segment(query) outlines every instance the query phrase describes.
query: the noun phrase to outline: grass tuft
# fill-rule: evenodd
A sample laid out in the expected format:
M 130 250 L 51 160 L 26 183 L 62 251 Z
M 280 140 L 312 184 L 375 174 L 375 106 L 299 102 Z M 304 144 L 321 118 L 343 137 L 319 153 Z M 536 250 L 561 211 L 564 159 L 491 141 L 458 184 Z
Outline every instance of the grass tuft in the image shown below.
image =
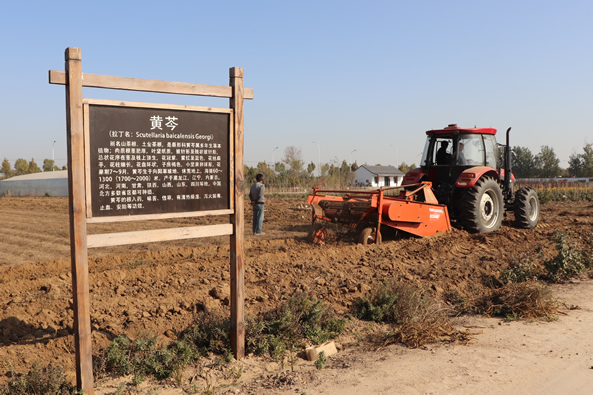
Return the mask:
M 181 336 L 185 341 L 193 344 L 198 350 L 202 354 L 212 353 L 221 355 L 225 355 L 231 353 L 230 342 L 229 342 L 231 330 L 230 318 L 224 316 L 220 313 L 202 312 L 197 315 L 193 324 L 190 328 L 183 332 Z
M 119 376 L 132 375 L 134 384 L 138 385 L 148 376 L 155 376 L 158 380 L 178 376 L 181 370 L 189 363 L 198 358 L 198 352 L 194 345 L 184 340 L 172 342 L 168 345 L 158 346 L 158 337 L 148 334 L 141 334 L 134 341 L 124 336 L 117 337 L 108 347 L 106 353 L 96 357 L 95 374 L 99 376 L 106 373 Z
M 53 394 L 57 395 L 68 394 L 77 394 L 77 389 L 67 382 L 66 377 L 62 368 L 52 366 L 51 364 L 44 368 L 40 368 L 36 363 L 26 375 L 19 375 L 13 374 L 13 378 L 0 387 L 0 395 L 17 395 L 40 394 Z
M 314 344 L 319 344 L 336 337 L 344 331 L 346 319 L 338 317 L 329 306 L 319 300 L 308 296 L 304 293 L 299 293 L 289 299 L 277 309 L 264 314 L 261 318 L 248 320 L 246 337 L 247 341 L 246 350 L 260 355 L 266 353 L 276 357 L 281 356 L 287 351 L 293 352 L 298 349 L 303 348 L 307 341 Z
M 552 317 L 558 312 L 558 303 L 554 300 L 548 287 L 534 281 L 516 284 L 514 283 L 507 284 L 499 288 L 491 290 L 489 294 L 484 296 L 478 300 L 477 306 L 481 313 L 491 316 L 500 316 L 509 321 L 521 319 L 529 319 L 547 317 Z
M 437 341 L 454 341 L 467 340 L 469 333 L 457 331 L 452 325 L 445 309 L 426 292 L 407 284 L 391 280 L 379 284 L 372 288 L 364 297 L 357 301 L 354 307 L 354 315 L 361 319 L 392 324 L 395 327 L 393 333 L 387 334 L 382 346 L 395 342 L 402 343 L 410 347 L 415 348 Z
M 545 266 L 549 274 L 550 280 L 554 282 L 563 282 L 580 274 L 580 273 L 593 268 L 593 231 L 587 234 L 588 240 L 583 236 L 567 230 L 563 232 L 556 232 L 552 238 L 556 245 L 557 255 L 552 259 L 545 262 Z

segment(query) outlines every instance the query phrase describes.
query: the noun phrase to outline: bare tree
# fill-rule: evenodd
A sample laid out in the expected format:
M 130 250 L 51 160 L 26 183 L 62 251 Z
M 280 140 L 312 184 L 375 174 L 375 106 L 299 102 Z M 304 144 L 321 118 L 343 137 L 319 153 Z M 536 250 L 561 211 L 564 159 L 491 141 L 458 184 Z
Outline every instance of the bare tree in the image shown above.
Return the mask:
M 281 161 L 290 167 L 287 171 L 290 183 L 294 186 L 298 185 L 299 178 L 303 170 L 304 162 L 303 162 L 301 149 L 294 146 L 287 146 L 284 151 L 284 157 Z

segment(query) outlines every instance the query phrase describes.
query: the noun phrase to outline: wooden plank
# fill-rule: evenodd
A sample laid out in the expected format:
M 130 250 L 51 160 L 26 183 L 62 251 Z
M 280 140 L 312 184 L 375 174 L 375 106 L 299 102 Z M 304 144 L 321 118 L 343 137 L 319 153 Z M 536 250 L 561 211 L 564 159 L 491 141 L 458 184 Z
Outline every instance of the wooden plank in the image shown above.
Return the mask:
M 82 99 L 82 78 L 81 53 L 80 49 L 70 47 L 65 50 L 66 97 L 68 164 L 71 260 L 72 272 L 73 300 L 76 364 L 77 385 L 80 390 L 87 394 L 93 394 L 92 349 L 92 344 L 90 320 L 90 308 L 85 210 L 86 212 L 84 182 L 84 137 Z
M 233 233 L 233 228 L 231 224 L 218 224 L 214 225 L 163 229 L 103 234 L 89 235 L 87 237 L 88 248 L 105 247 L 112 246 L 133 244 L 177 240 L 206 237 L 229 235 Z
M 232 87 L 168 81 L 143 79 L 100 75 L 83 73 L 83 86 L 88 87 L 151 92 L 203 96 L 207 96 L 227 98 L 232 98 Z M 66 81 L 65 72 L 61 71 L 49 70 L 49 83 L 64 85 Z M 247 88 L 244 93 L 244 99 L 253 99 L 254 92 L 252 88 Z
M 122 222 L 126 222 L 148 220 L 157 220 L 168 219 L 198 217 L 206 216 L 227 215 L 233 214 L 233 209 L 225 209 L 223 210 L 212 210 L 192 212 L 167 213 L 159 214 L 132 215 L 117 217 L 119 216 L 109 217 L 91 217 L 87 218 L 87 223 L 101 223 Z
M 195 106 L 174 104 L 152 103 L 141 102 L 123 101 L 100 99 L 84 99 L 84 104 L 108 105 L 113 106 L 141 108 L 153 108 L 162 109 L 183 110 L 192 111 L 211 112 L 232 114 L 232 110 L 228 108 L 207 107 L 201 106 Z
M 234 67 L 229 70 L 230 85 L 233 89 L 233 96 L 230 101 L 230 106 L 234 112 L 234 167 L 232 171 L 234 178 L 234 192 L 235 214 L 230 216 L 234 229 L 230 239 L 231 298 L 230 302 L 231 312 L 231 345 L 236 360 L 245 357 L 245 352 L 244 293 L 244 189 L 243 153 L 244 145 L 243 126 L 243 104 L 244 100 L 243 79 L 243 68 Z

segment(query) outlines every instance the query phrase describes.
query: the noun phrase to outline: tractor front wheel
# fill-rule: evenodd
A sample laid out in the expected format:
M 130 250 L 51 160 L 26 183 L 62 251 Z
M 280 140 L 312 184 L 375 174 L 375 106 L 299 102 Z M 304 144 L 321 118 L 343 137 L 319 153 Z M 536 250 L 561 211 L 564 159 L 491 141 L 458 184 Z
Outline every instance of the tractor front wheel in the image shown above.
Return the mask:
M 526 229 L 531 229 L 538 225 L 540 215 L 539 206 L 539 201 L 537 193 L 532 187 L 523 187 L 518 190 L 515 196 L 514 208 L 515 216 L 515 222 L 516 226 Z
M 326 243 L 327 239 L 327 230 L 323 224 L 319 223 L 314 223 L 311 227 L 308 234 L 308 241 L 316 245 L 321 245 Z
M 463 227 L 468 231 L 472 233 L 483 233 L 495 231 L 499 229 L 501 225 L 504 213 L 504 202 L 501 188 L 497 181 L 490 177 L 484 177 L 477 182 L 473 187 L 468 189 L 463 195 L 459 208 L 459 219 Z
M 359 235 L 358 240 L 359 244 L 366 245 L 375 244 L 375 234 L 376 236 L 376 244 L 381 244 L 382 240 L 382 237 L 380 232 L 376 232 L 376 228 L 368 227 L 367 228 L 363 228 Z

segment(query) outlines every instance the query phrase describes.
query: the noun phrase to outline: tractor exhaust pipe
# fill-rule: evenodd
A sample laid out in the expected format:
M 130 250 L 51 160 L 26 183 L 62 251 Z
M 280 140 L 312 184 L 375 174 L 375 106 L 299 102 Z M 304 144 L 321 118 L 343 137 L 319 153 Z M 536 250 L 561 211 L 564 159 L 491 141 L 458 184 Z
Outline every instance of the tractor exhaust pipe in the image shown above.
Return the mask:
M 508 198 L 513 199 L 513 192 L 511 188 L 512 161 L 512 156 L 510 142 L 510 135 L 511 127 L 509 127 L 506 132 L 505 160 L 504 169 L 505 174 L 504 177 L 504 183 L 503 185 L 504 191 Z

